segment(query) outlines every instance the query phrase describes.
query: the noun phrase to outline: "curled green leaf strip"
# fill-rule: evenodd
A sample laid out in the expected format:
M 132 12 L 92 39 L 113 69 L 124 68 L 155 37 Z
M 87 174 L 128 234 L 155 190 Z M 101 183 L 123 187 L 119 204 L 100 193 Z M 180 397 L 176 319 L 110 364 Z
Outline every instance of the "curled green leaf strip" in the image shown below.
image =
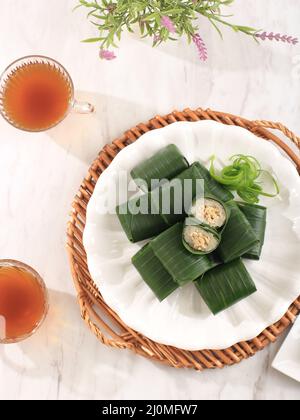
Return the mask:
M 211 159 L 210 174 L 215 180 L 231 191 L 236 191 L 239 197 L 246 202 L 252 204 L 258 204 L 261 196 L 272 198 L 276 197 L 280 193 L 280 189 L 278 183 L 273 175 L 268 171 L 262 169 L 258 160 L 252 156 L 240 154 L 230 157 L 231 164 L 224 167 L 218 175 L 214 165 L 216 157 L 212 155 Z M 274 187 L 275 191 L 274 194 L 264 190 L 262 186 L 262 179 L 264 175 L 269 178 Z

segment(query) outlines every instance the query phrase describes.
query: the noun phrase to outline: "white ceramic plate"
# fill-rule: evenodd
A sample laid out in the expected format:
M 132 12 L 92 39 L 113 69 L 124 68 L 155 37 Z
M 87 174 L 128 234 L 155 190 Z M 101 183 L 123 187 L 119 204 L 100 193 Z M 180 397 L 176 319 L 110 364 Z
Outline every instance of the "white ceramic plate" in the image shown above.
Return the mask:
M 246 130 L 209 121 L 203 121 L 196 123 L 177 123 L 162 129 L 149 132 L 119 153 L 107 170 L 101 175 L 88 206 L 86 227 L 84 234 L 84 244 L 87 254 L 90 273 L 108 305 L 132 328 L 157 342 L 189 350 L 214 349 L 226 348 L 238 342 L 251 339 L 282 317 L 290 305 L 300 295 L 300 178 L 293 164 L 279 152 L 273 144 L 258 138 Z M 118 183 L 118 173 L 122 170 L 129 172 L 133 167 L 151 156 L 160 149 L 170 143 L 176 144 L 191 163 L 198 160 L 205 164 L 209 163 L 209 157 L 214 153 L 219 159 L 220 163 L 225 163 L 230 156 L 239 153 L 254 155 L 265 168 L 276 173 L 280 182 L 281 194 L 277 199 L 262 199 L 262 204 L 268 206 L 268 221 L 265 244 L 260 262 L 245 260 L 246 265 L 257 286 L 257 293 L 217 316 L 213 316 L 192 284 L 177 291 L 163 302 L 159 303 L 152 292 L 144 282 L 131 263 L 131 258 L 140 248 L 142 244 L 131 244 L 122 229 L 116 215 L 102 215 L 101 205 L 112 196 L 112 183 Z M 121 188 L 127 190 L 127 184 Z
M 276 357 L 273 362 L 272 366 L 279 371 L 292 378 L 299 382 L 300 382 L 300 318 L 298 318 L 296 322 Z

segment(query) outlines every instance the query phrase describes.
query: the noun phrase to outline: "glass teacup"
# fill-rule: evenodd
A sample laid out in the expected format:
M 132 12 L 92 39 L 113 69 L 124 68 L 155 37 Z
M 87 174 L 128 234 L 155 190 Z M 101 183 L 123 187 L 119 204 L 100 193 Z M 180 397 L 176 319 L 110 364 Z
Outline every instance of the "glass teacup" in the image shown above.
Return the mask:
M 0 344 L 6 344 L 15 343 L 26 339 L 34 334 L 44 321 L 48 311 L 48 295 L 45 283 L 39 274 L 33 269 L 27 265 L 18 261 L 10 260 L 0 260 Z
M 90 113 L 94 111 L 94 106 L 88 103 L 78 102 L 74 99 L 74 84 L 67 70 L 57 61 L 47 57 L 35 55 L 22 58 L 10 64 L 0 77 L 0 112 L 5 119 L 13 126 L 24 131 L 37 132 L 48 130 L 63 121 L 72 110 L 79 113 Z

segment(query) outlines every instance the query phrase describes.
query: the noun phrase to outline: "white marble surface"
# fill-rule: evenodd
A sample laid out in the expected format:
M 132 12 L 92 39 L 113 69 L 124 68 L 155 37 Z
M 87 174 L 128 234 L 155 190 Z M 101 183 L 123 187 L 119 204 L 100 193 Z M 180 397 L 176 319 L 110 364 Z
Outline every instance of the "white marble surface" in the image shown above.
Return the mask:
M 44 277 L 50 290 L 51 309 L 46 323 L 36 336 L 19 345 L 0 347 L 0 399 L 113 399 L 117 398 L 222 399 L 300 399 L 300 385 L 269 367 L 280 342 L 248 361 L 222 371 L 211 371 L 200 374 L 192 371 L 178 371 L 152 363 L 125 351 L 114 350 L 101 345 L 86 328 L 80 318 L 65 251 L 65 231 L 71 201 L 91 161 L 101 147 L 130 126 L 156 114 L 186 107 L 209 107 L 244 115 L 249 118 L 279 120 L 300 134 L 300 108 L 299 99 L 300 77 L 300 46 L 290 47 L 275 43 L 265 43 L 259 47 L 249 39 L 224 30 L 224 43 L 207 23 L 203 22 L 202 34 L 208 45 L 210 58 L 207 64 L 200 63 L 193 47 L 187 48 L 184 41 L 152 50 L 149 45 L 133 36 L 125 36 L 116 61 L 109 63 L 99 61 L 96 46 L 81 44 L 80 40 L 93 34 L 93 30 L 85 20 L 82 11 L 72 12 L 74 0 L 1 0 L 0 30 L 0 69 L 19 56 L 36 53 L 49 55 L 64 63 L 73 76 L 79 98 L 92 100 L 98 109 L 94 116 L 70 116 L 62 125 L 48 133 L 33 135 L 17 131 L 0 120 L 0 169 L 1 219 L 0 254 L 2 258 L 20 259 L 34 266 Z M 299 36 L 300 0 L 287 0 L 283 8 L 281 0 L 238 0 L 233 8 L 237 22 Z

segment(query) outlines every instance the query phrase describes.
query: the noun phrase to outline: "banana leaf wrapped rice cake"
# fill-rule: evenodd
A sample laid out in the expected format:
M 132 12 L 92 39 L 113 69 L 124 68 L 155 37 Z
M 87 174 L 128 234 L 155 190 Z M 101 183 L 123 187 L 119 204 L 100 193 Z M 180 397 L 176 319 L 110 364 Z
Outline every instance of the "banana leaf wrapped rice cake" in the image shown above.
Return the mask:
M 136 197 L 125 203 L 117 207 L 117 215 L 124 231 L 130 241 L 134 243 L 156 236 L 168 227 L 168 225 L 162 217 L 155 209 L 151 212 L 151 196 L 147 194 L 140 197 Z M 145 211 L 143 214 L 143 208 Z
M 117 207 L 117 215 L 128 238 L 132 243 L 153 238 L 131 260 L 145 282 L 161 302 L 177 289 L 193 282 L 202 297 L 214 314 L 218 313 L 257 291 L 255 286 L 240 257 L 259 259 L 264 241 L 266 222 L 266 211 L 264 207 L 234 202 L 232 192 L 212 178 L 209 171 L 197 161 L 190 166 L 185 158 L 176 146 L 169 145 L 133 169 L 131 173 L 132 177 L 145 193 Z M 159 185 L 153 183 L 153 180 L 160 181 Z
M 153 199 L 156 204 L 155 206 L 160 209 L 160 213 L 169 227 L 183 220 L 186 216 L 193 200 L 197 196 L 203 196 L 204 194 L 205 186 L 203 180 L 199 178 L 198 163 L 195 163 L 168 183 L 165 184 L 151 193 Z
M 243 213 L 247 219 L 259 240 L 259 242 L 254 245 L 247 253 L 242 256 L 249 259 L 259 260 L 261 255 L 265 239 L 265 235 L 267 219 L 267 208 L 259 205 L 244 203 L 238 203 L 239 208 Z
M 229 199 L 233 196 L 222 186 L 216 187 L 216 183 L 210 176 L 209 172 L 198 162 L 196 162 L 169 182 L 140 197 L 131 200 L 117 207 L 117 214 L 121 224 L 128 238 L 132 242 L 136 242 L 151 238 L 173 225 L 185 219 L 194 199 L 201 195 L 214 193 L 218 194 L 217 199 L 221 200 L 220 196 Z M 132 208 L 141 207 L 148 210 L 142 214 L 131 210 Z
M 241 259 L 237 259 L 229 263 L 220 265 L 213 269 L 207 272 L 195 282 L 196 287 L 205 302 L 214 315 L 215 315 L 230 307 L 256 292 L 256 287 L 251 277 Z
M 232 193 L 222 185 L 216 181 L 214 180 L 209 171 L 203 165 L 198 162 L 197 163 L 197 168 L 199 179 L 203 179 L 205 184 L 205 194 L 207 195 L 211 194 L 212 195 L 218 199 L 226 203 L 228 201 L 232 200 L 234 197 Z
M 182 241 L 183 223 L 178 223 L 167 230 L 151 241 L 150 245 L 154 253 L 168 272 L 169 272 L 175 282 L 181 286 L 193 281 L 207 271 L 217 266 L 220 262 L 218 258 L 213 254 L 205 255 L 197 255 L 193 254 L 186 249 Z
M 203 225 L 199 220 L 195 218 L 190 217 L 185 220 L 183 230 L 182 236 L 183 244 L 188 251 L 194 254 L 202 255 L 204 254 L 208 254 L 216 250 L 220 243 L 221 239 L 221 235 L 214 229 L 207 225 Z
M 222 239 L 217 251 L 221 259 L 225 263 L 230 262 L 244 255 L 260 242 L 251 225 L 242 211 L 241 211 L 236 202 L 232 201 L 225 204 L 230 210 L 230 216 L 223 232 L 222 233 Z
M 173 144 L 170 144 L 156 153 L 151 157 L 135 167 L 131 172 L 132 178 L 136 181 L 138 186 L 144 191 L 151 191 L 157 187 L 157 181 L 164 180 L 172 180 L 188 168 L 189 164 L 186 158 L 182 154 L 178 147 Z M 209 171 L 198 162 L 194 164 L 197 169 L 197 178 L 204 180 L 207 188 L 206 192 L 212 194 L 216 197 L 225 202 L 233 199 L 232 193 L 221 185 L 221 184 L 214 180 Z
M 147 285 L 148 285 L 159 300 L 162 301 L 175 291 L 179 286 L 173 279 L 169 273 L 164 267 L 160 261 L 156 256 L 150 245 L 151 244 L 147 244 L 133 257 L 132 262 L 136 268 Z
M 174 144 L 171 144 L 160 150 L 150 158 L 137 165 L 131 172 L 132 177 L 143 191 L 150 191 L 157 187 L 159 182 L 162 180 L 171 180 L 189 167 L 189 163 L 179 150 Z
M 196 163 L 171 181 L 152 191 L 139 197 L 134 198 L 123 204 L 117 207 L 116 211 L 121 224 L 128 238 L 132 242 L 137 242 L 154 237 L 158 234 L 174 224 L 182 220 L 186 217 L 186 213 L 185 209 L 189 207 L 194 197 L 198 194 L 203 194 L 203 182 L 199 182 L 199 176 Z
M 226 225 L 230 215 L 230 207 L 215 197 L 206 195 L 205 197 L 195 198 L 193 202 L 192 206 L 189 212 L 191 216 L 197 219 L 202 223 L 212 228 L 217 230 L 224 229 Z

